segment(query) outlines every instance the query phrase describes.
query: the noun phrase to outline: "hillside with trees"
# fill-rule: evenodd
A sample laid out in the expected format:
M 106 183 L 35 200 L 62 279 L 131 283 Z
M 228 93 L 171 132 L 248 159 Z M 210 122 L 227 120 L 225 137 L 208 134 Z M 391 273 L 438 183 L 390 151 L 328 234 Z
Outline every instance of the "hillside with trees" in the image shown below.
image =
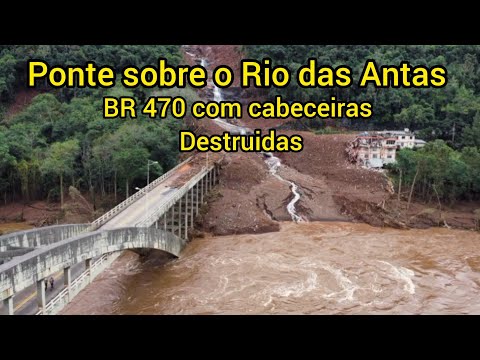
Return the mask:
M 152 178 L 159 175 L 176 165 L 178 150 L 178 131 L 180 127 L 178 120 L 168 119 L 160 121 L 148 119 L 140 114 L 136 120 L 105 120 L 102 115 L 102 99 L 104 95 L 123 96 L 133 96 L 141 100 L 150 94 L 148 89 L 139 88 L 131 91 L 120 86 L 110 89 L 53 89 L 41 84 L 34 90 L 39 93 L 30 104 L 14 114 L 8 114 L 8 110 L 14 101 L 18 92 L 26 91 L 27 75 L 26 62 L 31 59 L 46 60 L 49 65 L 80 65 L 92 60 L 98 65 L 113 65 L 118 72 L 127 65 L 143 66 L 156 63 L 160 57 L 166 58 L 170 65 L 178 65 L 182 57 L 179 46 L 107 45 L 103 46 L 47 45 L 17 46 L 0 46 L 0 199 L 5 203 L 21 200 L 26 202 L 41 199 L 63 202 L 65 189 L 72 185 L 84 193 L 89 192 L 95 204 L 95 197 L 109 195 L 116 203 L 130 194 L 135 186 L 145 186 L 147 174 L 147 159 L 159 162 L 150 168 Z
M 480 46 L 448 45 L 273 45 L 255 45 L 243 47 L 250 58 L 260 59 L 270 57 L 274 65 L 285 65 L 294 72 L 311 58 L 318 58 L 318 64 L 333 66 L 346 65 L 352 68 L 353 85 L 347 88 L 319 88 L 307 89 L 299 87 L 293 80 L 287 88 L 270 88 L 269 96 L 281 95 L 288 100 L 322 102 L 334 95 L 341 101 L 358 102 L 369 101 L 373 103 L 374 116 L 368 120 L 359 119 L 347 122 L 349 127 L 357 129 L 377 129 L 409 128 L 417 132 L 420 137 L 426 140 L 442 139 L 455 148 L 465 146 L 479 145 L 480 113 Z M 378 65 L 398 65 L 403 61 L 408 61 L 412 66 L 423 65 L 429 66 L 442 65 L 448 69 L 448 85 L 442 89 L 426 88 L 376 88 L 370 84 L 367 89 L 360 89 L 357 84 L 367 59 L 374 59 Z M 319 118 L 308 122 L 313 127 L 320 127 L 324 124 Z
M 139 118 L 134 120 L 105 120 L 102 115 L 102 99 L 104 95 L 137 97 L 140 103 L 153 93 L 174 96 L 175 92 L 187 98 L 189 105 L 199 98 L 193 89 L 152 90 L 139 87 L 130 91 L 120 85 L 110 89 L 53 89 L 40 82 L 35 90 L 26 90 L 27 75 L 26 62 L 31 59 L 45 60 L 51 65 L 80 65 L 92 60 L 98 65 L 113 65 L 118 72 L 127 65 L 143 66 L 156 63 L 159 57 L 165 57 L 170 65 L 178 65 L 183 57 L 179 46 L 105 45 L 10 45 L 0 47 L 0 201 L 5 203 L 22 200 L 26 202 L 42 199 L 63 202 L 64 195 L 62 191 L 72 185 L 84 193 L 89 193 L 92 201 L 110 197 L 115 203 L 130 195 L 135 187 L 145 185 L 148 158 L 159 163 L 150 168 L 152 177 L 160 175 L 175 165 L 178 154 L 178 134 L 181 124 L 176 119 L 151 120 L 139 113 Z M 326 88 L 305 89 L 298 86 L 294 80 L 287 88 L 268 90 L 267 97 L 282 95 L 286 100 L 313 101 L 321 102 L 333 95 L 340 101 L 373 102 L 374 116 L 368 120 L 360 119 L 337 121 L 342 127 L 357 130 L 374 130 L 411 128 L 422 139 L 434 142 L 421 151 L 400 151 L 397 164 L 391 168 L 398 181 L 401 172 L 404 191 L 411 192 L 415 199 L 452 202 L 462 199 L 477 199 L 480 195 L 480 66 L 480 46 L 422 45 L 251 45 L 242 47 L 248 57 L 259 59 L 271 57 L 274 65 L 281 64 L 295 71 L 312 57 L 318 59 L 318 65 L 347 65 L 352 68 L 353 86 L 346 88 Z M 367 59 L 374 59 L 380 65 L 398 65 L 403 61 L 409 61 L 411 65 L 444 66 L 448 69 L 448 85 L 441 89 L 388 88 L 379 90 L 370 85 L 365 89 L 359 89 L 356 83 Z M 33 100 L 16 111 L 10 111 L 21 92 L 31 92 Z M 322 119 L 301 120 L 313 129 L 321 129 L 326 124 Z
M 352 68 L 353 85 L 348 88 L 319 88 L 309 89 L 301 88 L 293 80 L 287 88 L 272 88 L 267 92 L 270 99 L 279 94 L 288 100 L 311 101 L 322 102 L 333 96 L 342 101 L 373 102 L 374 116 L 368 120 L 363 119 L 338 121 L 340 126 L 358 130 L 408 129 L 415 131 L 418 137 L 432 142 L 419 151 L 403 150 L 399 152 L 397 163 L 390 167 L 399 185 L 401 172 L 403 191 L 415 199 L 431 202 L 443 201 L 452 204 L 459 199 L 471 200 L 480 198 L 480 46 L 474 45 L 283 45 L 243 46 L 248 56 L 259 60 L 270 56 L 274 65 L 285 65 L 294 72 L 311 58 L 318 58 L 318 64 L 333 66 L 346 65 Z M 448 70 L 448 85 L 442 89 L 427 88 L 423 89 L 409 88 L 375 88 L 372 84 L 366 89 L 359 89 L 357 83 L 367 59 L 374 59 L 378 65 L 398 65 L 403 61 L 408 61 L 412 66 L 423 65 L 429 66 L 442 65 Z M 304 120 L 311 128 L 318 129 L 324 127 L 325 122 L 320 119 Z

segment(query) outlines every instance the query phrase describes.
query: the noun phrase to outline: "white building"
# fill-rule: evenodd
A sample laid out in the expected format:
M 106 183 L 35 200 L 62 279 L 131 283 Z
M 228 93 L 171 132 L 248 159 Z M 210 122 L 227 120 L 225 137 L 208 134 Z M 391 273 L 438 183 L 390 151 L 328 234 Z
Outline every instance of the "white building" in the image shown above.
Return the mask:
M 382 167 L 384 164 L 394 162 L 396 157 L 396 139 L 382 136 L 383 135 L 372 135 L 364 134 L 357 137 L 347 148 L 347 153 L 349 154 L 350 160 L 362 165 L 372 167 Z
M 422 147 L 427 143 L 423 140 L 415 139 L 415 134 L 408 129 L 402 131 L 380 131 L 370 134 L 367 132 L 359 134 L 355 140 L 347 146 L 347 153 L 351 161 L 368 167 L 381 168 L 385 164 L 395 162 L 396 158 L 396 151 L 404 148 L 408 148 L 412 149 L 416 147 Z
M 416 145 L 415 134 L 412 132 L 407 128 L 403 130 L 405 131 L 386 131 L 388 130 L 376 132 L 375 134 L 386 137 L 391 138 L 395 138 L 396 140 L 396 144 L 398 149 L 407 148 L 413 149 Z

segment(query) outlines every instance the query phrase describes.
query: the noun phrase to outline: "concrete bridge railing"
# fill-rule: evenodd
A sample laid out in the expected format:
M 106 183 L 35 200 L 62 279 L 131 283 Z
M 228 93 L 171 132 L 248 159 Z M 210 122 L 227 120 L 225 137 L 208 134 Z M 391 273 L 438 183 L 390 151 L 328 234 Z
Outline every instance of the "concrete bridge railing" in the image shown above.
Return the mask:
M 36 315 L 55 315 L 65 307 L 76 295 L 93 281 L 97 276 L 117 259 L 121 254 L 121 252 L 114 252 L 116 253 L 102 255 L 97 261 L 93 262 L 89 268 L 72 281 L 70 287 L 65 287 L 61 292 L 45 305 L 46 306 L 37 311 Z
M 203 167 L 201 171 L 194 176 L 186 183 L 181 187 L 177 189 L 174 196 L 159 204 L 157 204 L 155 208 L 149 216 L 143 219 L 139 222 L 134 225 L 137 227 L 149 227 L 155 224 L 162 216 L 169 209 L 182 198 L 187 194 L 190 189 L 199 184 L 201 180 L 207 176 L 211 171 L 216 169 L 215 164 L 207 167 Z M 211 182 L 214 181 L 212 177 Z
M 57 225 L 39 228 L 17 232 L 0 236 L 0 252 L 7 251 L 11 247 L 34 248 L 48 245 L 68 238 L 76 236 L 85 231 L 89 228 L 90 224 L 72 224 L 70 225 Z

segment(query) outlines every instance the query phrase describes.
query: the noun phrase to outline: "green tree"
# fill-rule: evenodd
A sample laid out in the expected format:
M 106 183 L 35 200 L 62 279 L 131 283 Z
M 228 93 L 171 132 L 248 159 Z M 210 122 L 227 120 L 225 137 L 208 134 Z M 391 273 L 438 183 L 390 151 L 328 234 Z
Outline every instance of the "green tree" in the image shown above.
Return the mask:
M 475 147 L 463 153 L 456 151 L 450 147 L 442 140 L 437 140 L 429 143 L 423 148 L 417 151 L 406 149 L 401 150 L 397 155 L 397 162 L 390 168 L 394 172 L 403 174 L 402 180 L 403 185 L 410 188 L 410 194 L 427 201 L 436 200 L 445 200 L 451 203 L 459 199 L 468 195 L 471 190 L 477 191 L 476 185 L 480 186 L 479 179 L 476 171 L 480 169 L 480 157 Z
M 52 174 L 60 178 L 61 207 L 63 208 L 64 204 L 64 195 L 63 184 L 64 176 L 72 175 L 74 171 L 75 160 L 79 153 L 80 149 L 78 141 L 79 140 L 74 139 L 63 142 L 55 143 L 51 146 L 45 159 L 41 167 L 41 171 L 45 174 Z
M 75 98 L 69 103 L 62 106 L 61 114 L 52 125 L 52 140 L 57 141 L 64 141 L 64 140 L 72 137 L 83 138 L 87 131 L 89 122 L 93 122 L 102 119 L 101 104 L 97 99 L 89 97 L 82 98 Z
M 0 101 L 7 101 L 13 99 L 15 81 L 16 79 L 15 75 L 16 73 L 15 66 L 17 62 L 12 54 L 7 54 L 3 56 L 0 55 Z
M 480 147 L 480 111 L 478 112 L 477 112 L 474 118 L 472 125 L 466 127 L 463 133 L 463 137 L 462 139 L 463 145 L 469 147 L 473 146 Z
M 406 127 L 412 129 L 418 128 L 422 128 L 426 126 L 432 122 L 435 116 L 434 111 L 431 105 L 427 104 L 414 104 L 408 107 L 403 108 L 399 114 L 394 115 L 395 122 L 399 124 L 403 127 Z
M 16 161 L 14 157 L 10 154 L 10 150 L 8 145 L 6 136 L 1 127 L 0 128 L 0 190 L 4 195 L 4 199 L 6 203 L 6 196 L 7 190 L 11 185 L 10 176 L 8 176 L 8 170 L 10 167 L 15 165 Z
M 467 195 L 471 200 L 476 194 L 480 194 L 480 152 L 478 147 L 466 147 L 462 149 L 461 158 L 465 164 L 469 167 L 467 169 L 468 185 Z
M 140 148 L 135 147 L 131 148 L 124 148 L 118 151 L 113 154 L 113 163 L 119 174 L 125 181 L 125 188 L 126 198 L 130 197 L 129 196 L 129 187 L 132 180 L 138 177 L 145 176 L 147 169 L 147 162 L 149 158 L 149 152 L 144 148 Z
M 42 94 L 35 97 L 30 105 L 12 119 L 11 123 L 31 123 L 41 125 L 47 125 L 52 126 L 63 116 L 64 110 L 60 101 L 52 94 Z

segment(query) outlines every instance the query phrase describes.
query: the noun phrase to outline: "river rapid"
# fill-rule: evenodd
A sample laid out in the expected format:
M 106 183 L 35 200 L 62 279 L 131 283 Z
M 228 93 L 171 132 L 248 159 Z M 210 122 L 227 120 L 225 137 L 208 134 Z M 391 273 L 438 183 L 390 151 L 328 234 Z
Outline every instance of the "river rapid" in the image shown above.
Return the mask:
M 128 252 L 75 299 L 62 313 L 68 314 L 476 314 L 480 314 L 480 234 L 473 232 L 437 228 L 424 230 L 403 230 L 375 228 L 365 224 L 343 223 L 290 223 L 281 224 L 281 231 L 277 233 L 200 238 L 189 243 L 179 259 L 165 261 L 164 257 L 154 255 L 145 260 Z

